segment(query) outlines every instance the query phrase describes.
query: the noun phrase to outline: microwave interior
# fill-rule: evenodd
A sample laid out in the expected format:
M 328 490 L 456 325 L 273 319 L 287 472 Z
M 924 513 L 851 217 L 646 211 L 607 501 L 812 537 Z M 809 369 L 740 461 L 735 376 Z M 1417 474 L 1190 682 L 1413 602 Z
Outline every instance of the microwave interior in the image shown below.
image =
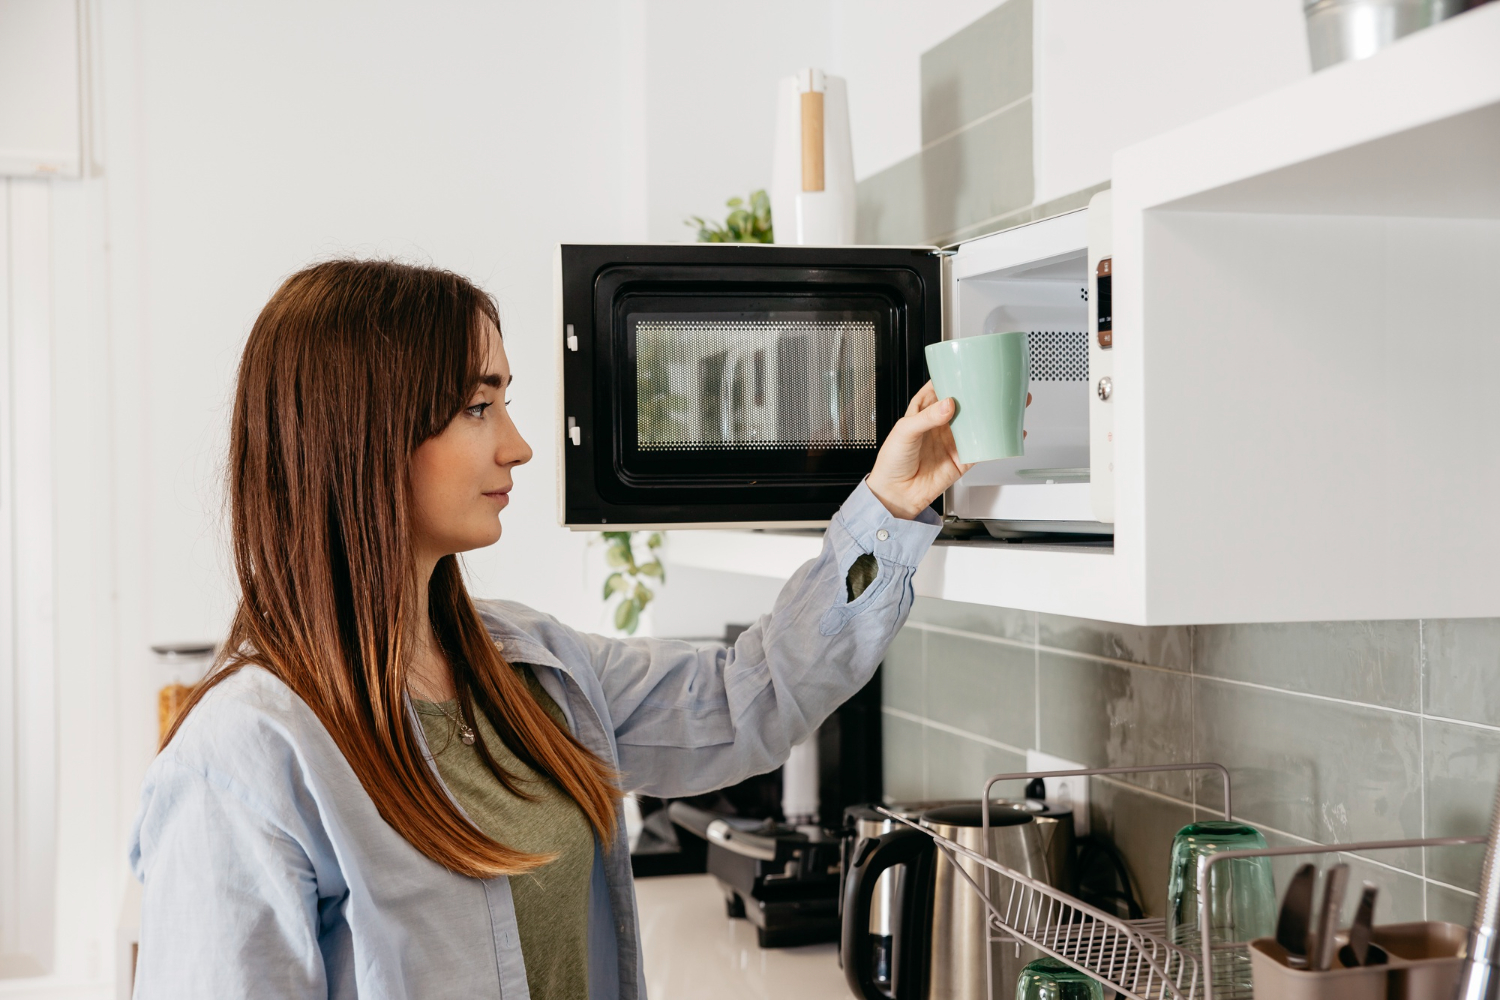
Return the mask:
M 1090 497 L 1088 250 L 1079 250 L 960 279 L 957 284 L 957 316 L 952 328 L 957 337 L 1023 329 L 1028 335 L 1031 404 L 1025 419 L 1026 436 L 1023 456 L 980 463 L 964 476 L 950 494 L 950 513 L 961 519 L 982 522 L 989 533 L 1001 537 L 1037 532 L 1082 535 L 1112 535 L 1112 526 L 1096 520 Z
M 920 383 L 923 346 L 940 335 L 940 263 L 926 250 L 714 246 L 562 247 L 564 410 L 564 523 L 577 526 L 665 524 L 814 524 L 825 522 L 872 465 L 878 446 Z

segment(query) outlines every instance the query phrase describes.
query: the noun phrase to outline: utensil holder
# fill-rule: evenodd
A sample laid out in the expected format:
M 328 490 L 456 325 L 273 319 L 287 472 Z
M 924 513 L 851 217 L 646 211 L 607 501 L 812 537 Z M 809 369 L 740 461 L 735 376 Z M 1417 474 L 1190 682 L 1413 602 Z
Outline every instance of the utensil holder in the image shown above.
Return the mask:
M 1375 926 L 1370 939 L 1391 955 L 1389 991 L 1389 1000 L 1449 1000 L 1455 995 L 1466 951 L 1467 929 L 1456 924 L 1434 921 Z
M 1348 968 L 1336 968 L 1324 971 L 1293 968 L 1286 963 L 1286 951 L 1272 938 L 1258 938 L 1250 944 L 1250 956 L 1255 996 L 1282 1000 L 1387 1000 L 1390 965 Z
M 1286 964 L 1286 951 L 1272 938 L 1259 938 L 1249 945 L 1255 995 L 1283 1000 L 1451 1000 L 1455 993 L 1464 960 L 1467 929 L 1455 924 L 1431 921 L 1384 925 L 1373 928 L 1371 940 L 1389 955 L 1388 964 L 1321 971 L 1293 968 Z M 1347 930 L 1339 935 L 1340 946 L 1347 942 Z

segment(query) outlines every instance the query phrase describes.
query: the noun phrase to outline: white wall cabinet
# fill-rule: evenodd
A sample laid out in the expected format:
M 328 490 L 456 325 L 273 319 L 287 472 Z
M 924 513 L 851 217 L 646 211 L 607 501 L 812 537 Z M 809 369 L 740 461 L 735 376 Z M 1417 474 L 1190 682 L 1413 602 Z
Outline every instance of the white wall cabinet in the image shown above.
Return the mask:
M 1117 153 L 1113 178 L 1115 538 L 1114 548 L 960 543 L 937 545 L 918 574 L 917 591 L 927 596 L 1140 624 L 1500 616 L 1500 433 L 1496 429 L 1500 343 L 1500 3 L 1476 10 L 1403 40 L 1372 59 L 1340 66 Z M 784 576 L 817 550 L 814 538 L 676 532 L 669 558 L 681 564 Z

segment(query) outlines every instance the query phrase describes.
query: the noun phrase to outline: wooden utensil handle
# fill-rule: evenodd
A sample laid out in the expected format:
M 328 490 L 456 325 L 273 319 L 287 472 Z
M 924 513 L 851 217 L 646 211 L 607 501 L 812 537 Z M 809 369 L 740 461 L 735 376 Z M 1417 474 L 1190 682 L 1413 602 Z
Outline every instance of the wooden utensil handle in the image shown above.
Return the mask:
M 809 89 L 801 94 L 801 123 L 802 191 L 821 191 L 825 189 L 824 174 L 824 96 L 822 92 Z

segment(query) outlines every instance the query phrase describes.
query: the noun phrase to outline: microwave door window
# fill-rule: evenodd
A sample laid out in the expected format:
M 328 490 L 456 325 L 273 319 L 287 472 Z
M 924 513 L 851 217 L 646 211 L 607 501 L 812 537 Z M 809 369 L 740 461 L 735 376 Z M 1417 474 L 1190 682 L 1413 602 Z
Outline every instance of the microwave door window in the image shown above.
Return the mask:
M 877 443 L 876 331 L 874 321 L 783 319 L 660 319 L 639 317 L 633 323 L 636 365 L 636 446 L 641 452 L 872 449 Z

